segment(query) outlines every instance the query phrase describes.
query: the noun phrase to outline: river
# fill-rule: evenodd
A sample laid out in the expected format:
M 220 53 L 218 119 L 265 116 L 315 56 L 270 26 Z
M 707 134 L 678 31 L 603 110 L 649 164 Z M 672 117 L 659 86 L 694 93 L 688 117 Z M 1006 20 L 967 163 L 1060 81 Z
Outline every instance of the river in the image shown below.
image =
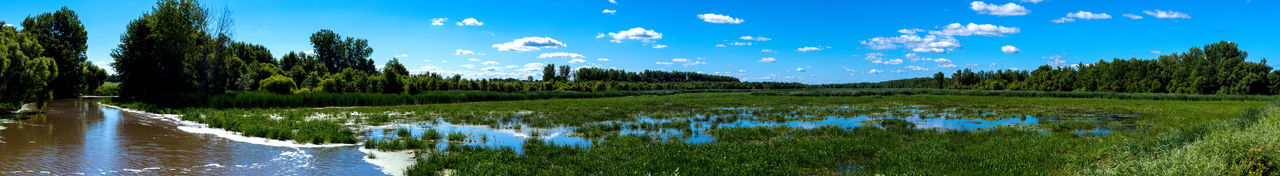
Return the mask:
M 208 134 L 189 133 L 178 129 L 179 123 L 98 105 L 95 99 L 62 99 L 49 102 L 44 114 L 27 116 L 22 119 L 7 119 L 0 127 L 0 175 L 238 175 L 384 175 L 380 168 L 363 160 L 365 154 L 353 147 L 303 148 L 268 146 L 234 141 Z

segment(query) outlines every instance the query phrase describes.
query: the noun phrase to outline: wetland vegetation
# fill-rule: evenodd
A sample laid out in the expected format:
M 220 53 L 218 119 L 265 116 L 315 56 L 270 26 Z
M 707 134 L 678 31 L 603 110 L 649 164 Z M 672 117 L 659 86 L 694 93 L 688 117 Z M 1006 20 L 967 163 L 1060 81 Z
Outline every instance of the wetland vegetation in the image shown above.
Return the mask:
M 948 78 L 942 71 L 931 77 L 864 83 L 813 85 L 779 82 L 744 82 L 733 76 L 669 70 L 633 71 L 545 64 L 540 78 L 472 78 L 428 72 L 410 72 L 396 58 L 376 67 L 369 41 L 320 28 L 309 36 L 310 51 L 291 51 L 277 59 L 265 46 L 232 40 L 228 12 L 214 13 L 192 0 L 161 0 L 151 9 L 129 23 L 112 53 L 114 76 L 84 60 L 86 34 L 75 12 L 67 8 L 26 18 L 21 31 L 11 25 L 0 25 L 0 108 L 1 117 L 30 103 L 39 109 L 46 100 L 83 95 L 120 95 L 100 103 L 155 113 L 176 114 L 180 119 L 246 136 L 308 144 L 351 144 L 384 152 L 412 151 L 414 162 L 405 175 L 1025 175 L 1280 175 L 1280 106 L 1275 95 L 1280 89 L 1280 72 L 1261 62 L 1246 61 L 1248 54 L 1231 42 L 1220 42 L 1153 59 L 1115 59 L 1071 66 L 1042 66 L 1034 70 L 957 71 Z M 391 157 L 369 153 L 366 158 Z

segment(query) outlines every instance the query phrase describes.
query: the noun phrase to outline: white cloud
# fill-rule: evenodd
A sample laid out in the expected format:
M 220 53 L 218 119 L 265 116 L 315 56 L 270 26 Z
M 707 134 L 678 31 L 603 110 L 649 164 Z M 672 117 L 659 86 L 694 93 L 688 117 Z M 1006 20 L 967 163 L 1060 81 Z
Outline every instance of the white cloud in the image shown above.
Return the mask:
M 1191 19 L 1191 17 L 1187 14 L 1181 12 L 1171 11 L 1165 11 L 1157 9 L 1153 10 L 1143 11 L 1144 13 L 1157 18 L 1164 19 Z
M 584 56 L 580 54 L 575 53 L 559 52 L 555 52 L 553 53 L 546 53 L 540 54 L 537 58 L 541 59 L 556 58 L 584 58 Z
M 436 26 L 440 26 L 444 25 L 444 22 L 447 22 L 448 18 L 432 18 L 431 21 L 431 25 Z
M 490 72 L 494 71 L 498 71 L 501 69 L 498 67 L 487 67 L 480 69 L 483 71 L 490 71 Z
M 583 59 L 573 59 L 568 62 L 569 63 L 573 64 L 580 63 L 584 63 L 587 61 Z
M 518 70 L 523 71 L 541 71 L 546 64 L 542 63 L 532 62 L 534 63 L 528 63 L 524 65 L 523 66 L 521 69 Z M 512 67 L 510 66 L 509 66 L 507 67 Z
M 917 66 L 907 66 L 903 67 L 913 71 L 926 71 L 930 69 L 928 69 L 923 67 Z
M 771 63 L 776 62 L 776 59 L 772 57 L 766 57 L 761 59 L 757 62 L 767 63 Z
M 408 55 L 406 54 L 401 54 L 399 55 L 395 56 L 397 57 L 408 57 Z
M 462 67 L 470 69 L 470 68 L 474 68 L 475 66 L 476 65 L 468 64 L 462 64 L 464 65 L 459 65 Z
M 1105 13 L 1094 13 L 1086 11 L 1077 11 L 1079 12 L 1069 13 L 1065 16 L 1075 18 L 1088 20 L 1107 19 L 1113 18 L 1111 16 Z
M 1014 34 L 1020 32 L 1020 28 L 1000 26 L 989 24 L 980 24 L 970 23 L 966 25 L 963 25 L 959 23 L 953 23 L 946 25 L 941 31 L 929 31 L 929 34 L 935 35 L 956 36 L 967 36 L 976 35 L 992 37 L 993 36 L 1002 36 L 1005 34 Z
M 1144 17 L 1139 15 L 1134 14 L 1130 14 L 1127 13 L 1123 14 L 1122 15 L 1122 16 L 1127 17 L 1131 19 L 1144 19 Z
M 794 71 L 799 72 L 806 72 L 805 68 L 798 68 L 800 67 L 794 69 L 796 70 Z
M 605 9 L 601 12 L 604 14 L 615 14 L 616 12 L 616 10 L 606 9 Z
M 806 46 L 806 47 L 797 48 L 796 51 L 803 52 L 815 51 L 819 51 L 830 48 L 829 46 L 821 47 Z
M 852 75 L 854 74 L 858 71 L 847 67 L 842 67 L 845 72 L 849 72 L 851 76 Z
M 116 72 L 112 66 L 111 67 L 111 63 L 114 63 L 114 61 L 92 61 L 93 64 L 98 67 L 104 70 L 109 74 L 115 74 Z M 12 26 L 11 24 L 5 24 L 5 26 L 13 27 Z
M 867 72 L 869 74 L 874 74 L 883 73 L 883 71 L 881 70 L 876 69 L 872 69 Z
M 948 36 L 944 36 L 926 35 L 923 37 L 915 35 L 903 35 L 895 37 L 877 37 L 864 41 L 860 41 L 861 44 L 866 45 L 875 50 L 894 49 L 902 47 L 909 49 L 913 52 L 932 53 L 945 53 L 963 46 L 954 37 Z
M 1048 59 L 1047 64 L 1053 66 L 1061 66 L 1067 62 L 1064 60 L 1062 60 L 1062 56 L 1060 55 L 1053 55 L 1051 56 L 1045 56 L 1040 58 L 1044 59 Z
M 773 39 L 765 37 L 757 36 L 742 36 L 738 39 L 752 41 L 750 40 L 759 41 L 768 41 Z
M 1162 52 L 1157 50 L 1153 50 L 1148 52 L 1151 54 L 1155 54 L 1157 55 L 1162 54 Z
M 901 29 L 897 31 L 900 33 L 909 35 L 914 34 L 920 32 L 924 32 L 924 30 L 922 29 L 915 28 L 911 29 Z
M 667 45 L 657 44 L 656 44 L 651 48 L 659 49 L 668 47 Z
M 476 58 L 468 58 L 468 61 L 477 62 L 480 60 Z
M 670 62 L 655 62 L 655 64 L 660 65 L 671 65 L 675 63 Z
M 739 24 L 743 22 L 744 22 L 744 20 L 737 18 L 729 17 L 731 16 L 709 13 L 705 14 L 701 14 L 696 16 L 706 22 L 721 24 Z
M 610 59 L 608 58 L 599 58 L 595 60 L 599 61 L 610 61 Z
M 315 50 L 305 50 L 300 52 L 303 54 L 312 55 L 315 55 Z
M 761 52 L 768 53 L 775 53 L 777 52 L 771 49 L 762 49 Z
M 609 2 L 613 4 L 617 4 L 616 0 L 609 0 Z
M 721 44 L 717 44 L 714 46 L 719 47 L 727 47 L 727 45 Z
M 467 18 L 462 21 L 458 22 L 455 23 L 459 26 L 480 26 L 484 25 L 484 23 L 479 21 L 474 18 Z
M 1012 3 L 1008 3 L 1003 5 L 991 4 L 984 3 L 983 1 L 974 1 L 970 3 L 971 9 L 975 11 L 979 14 L 986 14 L 1000 16 L 1019 16 L 1027 14 L 1031 12 L 1022 6 Z
M 901 64 L 905 61 L 902 59 L 888 59 L 890 60 L 878 61 L 873 61 L 873 63 L 877 64 L 881 64 L 894 65 Z
M 1021 2 L 1025 2 L 1036 3 L 1043 2 L 1043 0 L 1018 0 Z
M 632 29 L 615 32 L 611 32 L 607 34 L 608 36 L 612 38 L 611 42 L 620 43 L 624 40 L 640 40 L 643 42 L 650 42 L 653 40 L 662 39 L 662 34 L 657 32 L 653 30 L 647 30 L 643 28 L 637 27 Z M 602 38 L 606 35 L 597 35 L 597 38 Z
M 1022 52 L 1020 50 L 1020 49 L 1011 45 L 1006 45 L 1001 47 L 1001 51 L 1007 54 L 1014 54 Z
M 727 45 L 740 46 L 749 46 L 754 45 L 754 43 L 748 42 L 731 42 L 726 44 L 729 44 Z
M 484 65 L 498 65 L 499 63 L 495 61 L 486 61 L 480 64 Z
M 870 61 L 875 64 L 883 64 L 892 65 L 901 64 L 905 61 L 902 59 L 888 59 L 884 58 L 885 55 L 881 53 L 868 53 L 864 58 L 864 60 Z M 916 55 L 907 55 L 910 57 L 914 57 Z
M 690 60 L 683 58 L 674 58 L 673 57 L 672 62 L 689 62 Z
M 938 68 L 955 68 L 958 66 L 953 64 L 947 63 L 949 64 L 939 64 Z
M 454 55 L 475 55 L 476 53 L 474 51 L 461 49 L 457 49 Z
M 1065 23 L 1073 22 L 1077 21 L 1073 18 L 1066 17 L 1062 17 L 1062 18 L 1051 20 L 1052 22 L 1057 23 Z
M 555 40 L 551 38 L 543 37 L 525 37 L 510 42 L 499 44 L 495 44 L 491 47 L 497 48 L 501 51 L 517 51 L 519 52 L 540 50 L 542 48 L 553 48 L 564 47 L 568 46 L 559 41 Z

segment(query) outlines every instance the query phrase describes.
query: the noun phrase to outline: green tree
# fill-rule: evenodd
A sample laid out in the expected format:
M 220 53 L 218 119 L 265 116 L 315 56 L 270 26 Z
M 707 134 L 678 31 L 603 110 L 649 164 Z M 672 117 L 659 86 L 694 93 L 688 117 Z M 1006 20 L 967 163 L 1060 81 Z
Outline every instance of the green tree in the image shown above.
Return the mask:
M 94 94 L 97 89 L 104 83 L 108 76 L 105 70 L 94 65 L 90 62 L 83 62 L 81 73 L 81 78 L 80 83 L 82 83 L 82 90 L 79 91 L 83 94 Z
M 350 68 L 368 73 L 373 73 L 376 71 L 372 60 L 368 57 L 373 53 L 373 48 L 369 47 L 366 39 L 358 39 L 350 37 L 345 38 L 327 29 L 323 29 L 311 35 L 310 39 L 316 55 L 319 61 L 332 73 L 340 71 L 346 68 Z
M 282 75 L 273 75 L 269 77 L 260 81 L 258 90 L 268 91 L 275 93 L 287 94 L 292 92 L 292 90 L 296 88 L 295 82 L 290 78 L 286 77 Z
M 39 15 L 27 17 L 22 23 L 23 28 L 22 32 L 33 38 L 41 45 L 44 50 L 40 55 L 54 59 L 58 67 L 59 72 L 50 85 L 55 97 L 61 98 L 78 96 L 83 88 L 81 73 L 81 67 L 87 59 L 85 52 L 87 48 L 87 32 L 81 23 L 76 12 L 63 6 L 60 10 L 50 13 L 44 13 Z
M 383 85 L 382 89 L 382 93 L 400 93 L 404 92 L 405 88 L 405 84 L 403 80 L 403 77 L 409 74 L 405 67 L 398 62 L 398 59 L 393 58 L 384 65 L 382 76 L 382 81 Z
M 18 32 L 15 28 L 6 26 L 4 22 L 0 20 L 0 112 L 6 112 L 18 109 L 25 103 L 33 103 L 42 108 L 44 102 L 52 98 L 52 93 L 48 86 L 58 74 L 56 62 L 51 58 L 40 56 L 44 49 L 40 46 L 35 38 Z
M 146 98 L 174 92 L 187 92 L 196 91 L 198 70 L 196 62 L 203 59 L 205 46 L 210 37 L 203 30 L 206 26 L 207 11 L 199 6 L 198 2 L 191 0 L 160 0 L 151 12 L 130 22 L 117 48 L 111 54 L 115 61 L 113 65 L 121 80 L 121 96 L 127 98 Z

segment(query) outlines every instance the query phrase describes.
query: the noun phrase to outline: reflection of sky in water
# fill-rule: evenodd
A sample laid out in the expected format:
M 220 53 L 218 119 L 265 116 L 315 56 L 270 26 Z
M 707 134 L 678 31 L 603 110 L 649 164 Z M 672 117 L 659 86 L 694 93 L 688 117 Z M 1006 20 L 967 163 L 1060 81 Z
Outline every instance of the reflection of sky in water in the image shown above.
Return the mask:
M 976 119 L 955 113 L 929 113 L 914 106 L 907 109 L 894 109 L 892 113 L 879 113 L 846 117 L 829 116 L 821 117 L 799 114 L 785 117 L 790 121 L 762 120 L 757 116 L 748 113 L 719 115 L 699 115 L 689 118 L 668 118 L 662 119 L 640 116 L 630 120 L 602 122 L 597 124 L 621 124 L 622 128 L 618 133 L 624 135 L 649 135 L 665 139 L 674 137 L 689 143 L 703 143 L 715 141 L 713 137 L 706 132 L 715 128 L 767 127 L 777 126 L 810 129 L 826 126 L 836 126 L 850 129 L 870 125 L 880 127 L 875 122 L 890 119 L 898 119 L 913 123 L 917 129 L 951 130 L 968 131 L 1003 126 L 1039 125 L 1042 119 L 1028 115 L 999 115 L 992 112 L 977 112 L 978 116 L 983 116 L 987 119 Z M 420 137 L 429 129 L 435 129 L 445 139 L 448 134 L 457 132 L 469 135 L 464 145 L 504 148 L 510 148 L 520 152 L 522 144 L 537 133 L 538 139 L 559 145 L 574 146 L 586 146 L 591 144 L 591 140 L 573 133 L 573 129 L 568 127 L 542 128 L 533 128 L 517 123 L 507 123 L 498 128 L 482 125 L 474 125 L 454 124 L 442 121 L 430 123 L 402 126 L 409 129 L 413 136 Z M 384 139 L 395 136 L 395 129 L 368 131 L 365 135 L 372 139 Z M 1083 135 L 1103 135 L 1111 133 L 1107 128 L 1094 128 L 1087 130 L 1076 130 L 1071 133 Z M 688 122 L 688 128 L 666 128 L 661 126 L 684 122 Z M 438 140 L 435 147 L 442 150 L 449 145 L 446 140 Z M 807 120 L 802 121 L 790 120 L 795 118 Z M 642 126 L 649 126 L 649 128 L 638 128 Z M 737 110 L 732 108 L 723 108 L 729 110 Z M 994 116 L 1004 118 L 990 118 Z

